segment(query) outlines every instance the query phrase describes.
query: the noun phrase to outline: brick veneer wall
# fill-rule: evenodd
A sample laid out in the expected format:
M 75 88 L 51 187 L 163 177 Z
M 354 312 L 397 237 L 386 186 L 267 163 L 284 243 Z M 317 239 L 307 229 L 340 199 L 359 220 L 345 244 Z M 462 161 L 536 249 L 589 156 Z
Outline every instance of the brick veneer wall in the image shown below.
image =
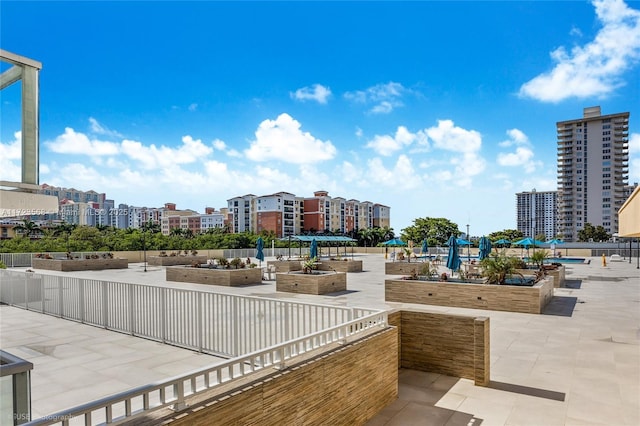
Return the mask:
M 205 264 L 207 261 L 207 257 L 197 255 L 195 256 L 189 255 L 185 256 L 148 256 L 148 264 L 154 266 L 162 266 L 185 265 L 189 265 L 194 261 L 200 264 Z
M 222 395 L 213 389 L 210 395 L 186 400 L 190 407 L 177 413 L 172 413 L 166 409 L 129 423 L 138 425 L 145 424 L 167 424 L 195 426 L 256 424 L 254 425 L 363 425 L 387 405 L 397 399 L 398 390 L 397 347 L 397 328 L 390 327 L 373 335 L 333 350 L 318 357 L 270 374 L 252 383 L 248 383 L 228 390 Z
M 488 317 L 474 317 L 425 312 L 404 309 L 388 315 L 389 324 L 398 327 L 398 366 L 400 367 L 471 379 L 479 386 L 488 386 L 490 378 L 490 323 Z
M 347 290 L 347 276 L 344 272 L 316 274 L 305 274 L 299 272 L 295 273 L 276 273 L 276 291 L 318 295 L 323 294 Z
M 318 267 L 317 265 L 318 270 L 327 271 L 350 272 L 363 272 L 363 264 L 362 260 L 324 260 L 324 259 L 319 262 Z
M 179 266 L 170 266 L 166 268 L 166 280 L 170 281 L 217 285 L 226 286 L 235 286 L 255 284 L 260 284 L 262 281 L 262 270 L 258 268 L 225 269 L 196 268 Z
M 412 262 L 399 261 L 395 262 L 385 262 L 385 275 L 409 275 L 414 272 L 419 273 L 426 262 L 414 261 Z
M 273 266 L 276 272 L 283 272 L 298 271 L 302 270 L 302 265 L 301 261 L 290 261 L 285 260 L 281 261 L 268 261 L 267 263 L 268 267 Z
M 40 269 L 58 271 L 78 271 L 93 270 L 116 269 L 128 269 L 128 263 L 127 259 L 116 258 L 110 259 L 67 259 L 63 260 L 34 258 L 32 261 L 32 267 L 35 269 Z
M 542 312 L 543 308 L 553 298 L 553 277 L 548 277 L 531 287 L 526 286 L 496 285 L 465 283 L 451 283 L 431 281 L 399 280 L 385 280 L 385 300 L 389 302 L 414 303 L 432 305 L 447 306 L 538 314 Z

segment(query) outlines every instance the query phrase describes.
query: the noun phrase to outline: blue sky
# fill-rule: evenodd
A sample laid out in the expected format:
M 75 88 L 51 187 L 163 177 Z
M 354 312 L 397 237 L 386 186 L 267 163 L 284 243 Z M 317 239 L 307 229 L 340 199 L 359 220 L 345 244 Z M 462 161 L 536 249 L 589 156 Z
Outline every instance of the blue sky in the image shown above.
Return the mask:
M 515 226 L 515 192 L 556 189 L 556 121 L 581 118 L 584 107 L 600 105 L 604 114 L 630 111 L 630 182 L 640 182 L 640 1 L 601 0 L 557 2 L 155 2 L 1 2 L 1 48 L 41 62 L 40 183 L 104 192 L 118 203 L 154 207 L 169 202 L 202 212 L 205 206 L 224 207 L 228 198 L 249 193 L 262 195 L 284 190 L 305 197 L 322 188 L 332 195 L 381 203 L 391 207 L 391 224 L 397 234 L 419 217 L 447 217 L 475 236 Z M 20 84 L 0 91 L 2 112 L 0 119 L 0 180 L 20 180 Z

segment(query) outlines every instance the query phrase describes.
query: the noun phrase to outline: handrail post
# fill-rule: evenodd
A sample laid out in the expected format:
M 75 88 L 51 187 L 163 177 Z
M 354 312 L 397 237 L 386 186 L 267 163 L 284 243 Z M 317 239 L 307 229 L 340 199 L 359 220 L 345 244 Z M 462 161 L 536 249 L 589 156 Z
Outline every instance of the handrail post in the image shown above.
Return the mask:
M 174 393 L 176 398 L 176 402 L 174 403 L 172 408 L 174 411 L 178 411 L 183 410 L 188 407 L 185 401 L 184 388 L 184 384 L 183 379 L 179 379 L 177 383 L 175 383 L 173 387 L 174 389 Z

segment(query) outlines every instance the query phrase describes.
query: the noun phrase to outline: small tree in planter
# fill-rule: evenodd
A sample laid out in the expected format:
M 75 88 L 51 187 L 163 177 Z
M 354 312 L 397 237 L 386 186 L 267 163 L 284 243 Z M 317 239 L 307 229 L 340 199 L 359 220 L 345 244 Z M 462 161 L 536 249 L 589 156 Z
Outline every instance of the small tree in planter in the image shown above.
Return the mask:
M 241 269 L 245 267 L 245 264 L 240 258 L 236 257 L 229 262 L 230 266 L 232 266 L 236 269 Z
M 543 271 L 544 269 L 544 264 L 545 260 L 549 257 L 549 253 L 545 250 L 538 250 L 530 257 L 530 261 L 535 264 L 538 270 Z
M 225 257 L 221 257 L 216 259 L 218 265 L 223 268 L 228 268 L 229 266 L 229 262 Z
M 313 270 L 317 269 L 317 258 L 314 257 L 306 260 L 303 262 L 302 267 L 303 273 L 307 274 L 311 274 Z
M 505 285 L 507 278 L 512 276 L 517 275 L 524 279 L 524 276 L 516 271 L 519 259 L 514 258 L 506 255 L 504 251 L 500 253 L 492 255 L 480 261 L 480 264 L 483 270 L 483 276 L 487 278 L 487 284 L 492 284 Z

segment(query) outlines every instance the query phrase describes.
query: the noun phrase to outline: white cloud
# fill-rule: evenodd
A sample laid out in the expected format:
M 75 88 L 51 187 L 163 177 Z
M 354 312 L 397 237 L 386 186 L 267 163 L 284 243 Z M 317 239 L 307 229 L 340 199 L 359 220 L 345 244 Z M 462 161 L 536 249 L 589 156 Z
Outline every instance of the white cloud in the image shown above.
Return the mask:
M 514 129 L 507 130 L 507 134 L 510 138 L 510 139 L 500 142 L 498 146 L 507 147 L 514 145 L 529 145 L 529 140 L 527 136 L 523 132 L 518 129 L 514 128 Z
M 411 133 L 405 126 L 398 126 L 395 136 L 385 135 L 375 135 L 373 139 L 367 143 L 367 147 L 372 149 L 380 155 L 389 156 L 395 152 L 409 146 L 415 142 L 424 145 L 428 145 L 427 138 L 423 131 L 419 131 L 416 133 Z
M 362 129 L 358 127 L 356 129 L 355 135 L 359 138 L 361 138 L 363 135 L 364 134 Z
M 119 133 L 106 127 L 101 124 L 94 118 L 90 116 L 89 120 L 91 132 L 98 135 L 102 135 L 117 138 L 121 138 L 124 136 Z
M 602 25 L 594 40 L 583 46 L 576 46 L 568 53 L 564 47 L 560 47 L 552 52 L 551 56 L 556 65 L 550 72 L 539 75 L 521 86 L 519 95 L 547 102 L 558 102 L 568 98 L 604 97 L 625 84 L 620 75 L 635 65 L 640 57 L 640 11 L 628 7 L 623 0 L 593 0 L 597 17 Z
M 192 112 L 196 111 L 198 107 L 198 105 L 197 103 L 193 103 L 189 105 L 188 108 L 189 111 Z
M 327 87 L 323 86 L 319 84 L 315 84 L 309 88 L 309 86 L 298 89 L 293 93 L 290 93 L 290 95 L 293 99 L 301 101 L 312 100 L 322 104 L 326 104 L 331 94 L 331 90 Z
M 395 108 L 404 106 L 400 99 L 406 94 L 412 92 L 403 87 L 401 83 L 391 82 L 385 84 L 378 84 L 362 91 L 346 92 L 343 96 L 348 100 L 367 105 L 374 104 L 368 112 L 375 114 L 386 114 L 391 112 Z
M 486 161 L 475 152 L 466 152 L 460 157 L 455 157 L 451 159 L 451 163 L 455 166 L 454 176 L 456 185 L 463 187 L 470 187 L 473 181 L 474 177 L 478 175 L 484 171 L 486 167 Z
M 0 143 L 0 180 L 17 181 L 21 181 L 21 150 L 22 152 L 21 143 L 21 132 L 19 131 L 14 133 L 14 140 L 7 143 Z
M 106 141 L 102 141 L 95 139 L 91 139 L 83 133 L 74 132 L 74 129 L 67 127 L 64 134 L 60 135 L 53 141 L 48 141 L 44 143 L 52 152 L 64 154 L 82 154 L 92 156 L 116 155 L 119 151 L 119 147 L 117 143 Z
M 334 158 L 337 152 L 335 146 L 329 141 L 323 141 L 314 137 L 310 133 L 301 131 L 301 124 L 284 112 L 274 120 L 264 120 L 259 126 L 255 133 L 256 139 L 251 142 L 250 148 L 244 151 L 247 158 L 254 161 L 264 161 L 275 160 L 298 164 L 308 164 L 328 160 Z
M 632 154 L 640 154 L 640 133 L 633 133 L 629 135 L 629 153 Z
M 227 146 L 225 142 L 219 139 L 216 139 L 212 141 L 212 144 L 214 148 L 220 151 L 225 151 L 227 148 Z
M 141 142 L 123 139 L 121 146 L 122 152 L 131 159 L 138 161 L 147 169 L 164 168 L 169 167 L 175 164 L 187 164 L 205 160 L 207 156 L 213 152 L 213 148 L 204 145 L 200 139 L 194 140 L 191 136 L 187 135 L 182 138 L 182 146 L 175 148 L 164 146 L 157 147 L 153 143 L 149 146 L 144 146 Z
M 369 181 L 374 184 L 396 189 L 407 190 L 423 187 L 419 176 L 415 171 L 410 158 L 405 155 L 400 155 L 391 169 L 385 167 L 381 159 L 376 157 L 371 159 L 367 162 L 367 176 Z
M 480 133 L 474 130 L 468 130 L 455 126 L 452 120 L 438 120 L 438 126 L 426 129 L 426 133 L 433 143 L 436 148 L 450 151 L 461 152 L 475 152 L 481 149 L 482 139 Z
M 518 166 L 528 173 L 535 171 L 536 167 L 542 166 L 542 162 L 537 162 L 533 160 L 535 154 L 534 153 L 528 138 L 523 132 L 515 128 L 506 131 L 509 139 L 501 142 L 497 145 L 504 147 L 516 146 L 515 152 L 502 152 L 497 154 L 497 163 L 502 166 L 509 167 L 514 167 Z

